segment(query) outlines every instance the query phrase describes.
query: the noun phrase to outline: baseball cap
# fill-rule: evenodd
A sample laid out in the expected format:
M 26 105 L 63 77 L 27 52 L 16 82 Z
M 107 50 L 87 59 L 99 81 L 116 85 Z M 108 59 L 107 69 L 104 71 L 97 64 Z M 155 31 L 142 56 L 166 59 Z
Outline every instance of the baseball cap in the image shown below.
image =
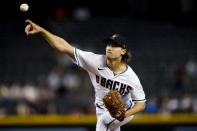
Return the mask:
M 109 38 L 106 38 L 102 41 L 106 44 L 111 43 L 111 42 L 118 45 L 123 48 L 126 49 L 126 43 L 127 43 L 124 37 L 119 34 L 115 34 L 113 35 Z

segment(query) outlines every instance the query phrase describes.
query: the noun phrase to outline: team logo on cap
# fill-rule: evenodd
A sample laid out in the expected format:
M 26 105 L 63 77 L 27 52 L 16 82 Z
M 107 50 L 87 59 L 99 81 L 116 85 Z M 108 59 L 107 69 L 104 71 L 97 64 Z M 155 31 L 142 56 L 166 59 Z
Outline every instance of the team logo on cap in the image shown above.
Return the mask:
M 119 34 L 115 34 L 112 36 L 112 40 L 113 39 L 119 36 Z

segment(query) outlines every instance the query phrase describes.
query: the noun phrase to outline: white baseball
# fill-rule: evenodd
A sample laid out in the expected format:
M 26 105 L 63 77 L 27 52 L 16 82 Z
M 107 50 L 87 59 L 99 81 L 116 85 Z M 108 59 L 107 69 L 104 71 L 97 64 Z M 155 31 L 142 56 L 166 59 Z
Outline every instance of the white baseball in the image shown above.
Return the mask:
M 28 11 L 29 7 L 28 4 L 24 3 L 20 5 L 20 11 L 24 12 Z

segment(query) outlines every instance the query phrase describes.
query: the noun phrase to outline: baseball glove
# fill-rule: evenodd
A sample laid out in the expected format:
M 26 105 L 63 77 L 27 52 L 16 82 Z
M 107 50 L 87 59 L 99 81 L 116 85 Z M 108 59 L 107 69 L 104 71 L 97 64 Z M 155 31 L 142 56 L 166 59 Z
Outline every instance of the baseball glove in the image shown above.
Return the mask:
M 119 92 L 116 90 L 111 90 L 109 93 L 104 96 L 103 100 L 104 104 L 108 110 L 110 114 L 113 118 L 115 118 L 120 121 L 124 120 L 125 116 L 125 106 L 119 95 Z

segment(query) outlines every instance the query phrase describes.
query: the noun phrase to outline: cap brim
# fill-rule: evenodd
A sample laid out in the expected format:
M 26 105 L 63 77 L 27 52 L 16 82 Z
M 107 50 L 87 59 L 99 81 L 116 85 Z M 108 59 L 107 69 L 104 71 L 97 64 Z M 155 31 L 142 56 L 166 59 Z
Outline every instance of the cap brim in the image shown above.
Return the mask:
M 112 39 L 107 38 L 102 41 L 106 44 L 106 45 L 110 43 L 112 43 L 116 44 L 121 47 L 122 47 L 122 46 Z

